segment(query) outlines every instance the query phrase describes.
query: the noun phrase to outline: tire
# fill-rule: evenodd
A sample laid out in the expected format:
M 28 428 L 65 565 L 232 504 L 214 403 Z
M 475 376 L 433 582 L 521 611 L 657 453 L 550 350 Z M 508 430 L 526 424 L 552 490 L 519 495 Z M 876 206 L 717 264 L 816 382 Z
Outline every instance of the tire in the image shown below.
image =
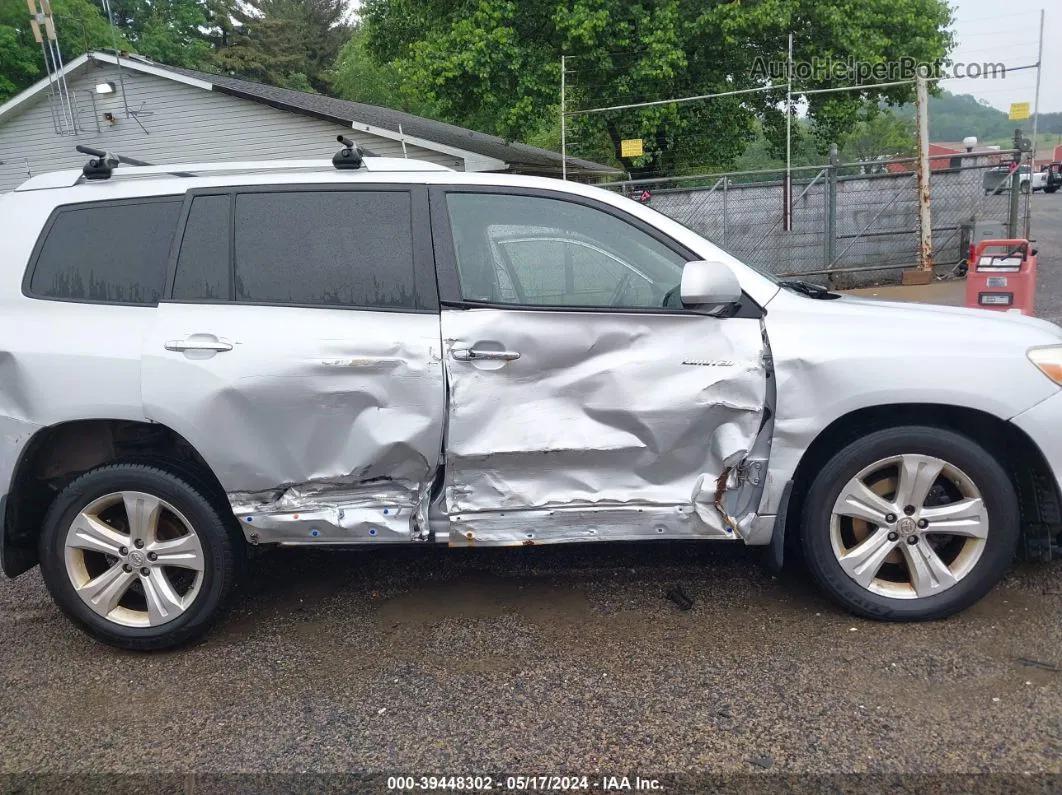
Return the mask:
M 1058 189 L 1058 186 L 1052 186 L 1054 187 L 1044 188 L 1045 193 L 1051 194 L 1055 193 Z
M 103 466 L 80 475 L 58 494 L 44 521 L 40 541 L 40 563 L 44 580 L 55 602 L 69 619 L 97 640 L 119 648 L 134 650 L 168 649 L 186 645 L 201 637 L 223 613 L 241 573 L 242 541 L 223 513 L 222 506 L 180 476 L 151 465 L 124 463 Z
M 808 569 L 819 586 L 846 610 L 865 618 L 889 621 L 916 621 L 940 619 L 962 611 L 982 598 L 1000 579 L 1015 555 L 1020 529 L 1016 492 L 1005 471 L 989 453 L 965 436 L 931 427 L 901 427 L 874 432 L 852 443 L 833 456 L 814 479 L 807 494 L 802 520 L 801 542 Z M 918 500 L 923 491 L 928 495 L 919 506 L 898 504 Z M 942 461 L 939 476 L 931 474 Z M 856 518 L 853 514 L 882 519 Z M 904 479 L 902 472 L 915 473 Z
M 1020 184 L 1020 192 L 1023 194 L 1029 194 L 1030 190 L 1030 186 L 1028 182 L 1025 182 Z

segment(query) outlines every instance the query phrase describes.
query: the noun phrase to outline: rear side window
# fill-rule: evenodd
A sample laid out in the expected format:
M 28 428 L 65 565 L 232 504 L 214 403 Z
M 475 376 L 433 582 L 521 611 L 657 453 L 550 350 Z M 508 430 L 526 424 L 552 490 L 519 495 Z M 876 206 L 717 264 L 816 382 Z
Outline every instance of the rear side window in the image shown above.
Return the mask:
M 175 233 L 181 208 L 181 199 L 168 199 L 69 207 L 59 210 L 47 229 L 33 268 L 28 291 L 32 296 L 53 299 L 140 305 L 154 305 L 161 299 L 169 254 Z
M 181 243 L 174 283 L 173 298 L 179 300 L 230 300 L 230 197 L 226 195 L 208 195 L 195 197 L 191 204 Z
M 237 195 L 235 215 L 235 294 L 237 302 L 375 308 L 416 308 L 411 198 L 407 191 L 310 191 L 250 193 Z

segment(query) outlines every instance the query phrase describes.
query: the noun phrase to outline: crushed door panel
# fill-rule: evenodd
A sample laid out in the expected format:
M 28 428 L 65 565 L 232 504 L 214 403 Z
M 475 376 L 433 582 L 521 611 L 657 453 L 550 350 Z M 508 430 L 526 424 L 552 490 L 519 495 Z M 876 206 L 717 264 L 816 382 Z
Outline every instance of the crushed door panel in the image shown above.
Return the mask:
M 537 527 L 556 522 L 563 541 L 599 537 L 651 537 L 659 531 L 689 535 L 732 534 L 716 504 L 718 486 L 747 455 L 761 427 L 766 397 L 764 346 L 759 319 L 719 319 L 702 315 L 569 312 L 486 308 L 443 311 L 444 359 L 449 382 L 449 428 L 446 455 L 447 507 L 456 520 L 454 541 L 526 543 L 531 523 L 518 519 L 519 512 L 534 512 Z M 460 353 L 467 350 L 518 352 L 520 358 L 468 360 Z M 559 529 L 568 520 L 583 529 Z M 537 540 L 548 540 L 549 532 L 539 532 Z

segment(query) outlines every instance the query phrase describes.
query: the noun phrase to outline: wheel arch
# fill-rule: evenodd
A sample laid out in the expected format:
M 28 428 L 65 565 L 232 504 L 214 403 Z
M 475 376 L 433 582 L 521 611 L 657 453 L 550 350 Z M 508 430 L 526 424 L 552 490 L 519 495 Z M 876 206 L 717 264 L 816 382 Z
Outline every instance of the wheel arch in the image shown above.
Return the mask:
M 121 462 L 150 464 L 183 478 L 201 491 L 208 500 L 227 506 L 224 490 L 208 464 L 187 439 L 166 425 L 136 420 L 95 418 L 65 421 L 38 429 L 22 448 L 13 469 L 9 490 L 2 507 L 3 533 L 0 559 L 5 575 L 14 577 L 32 568 L 38 562 L 37 543 L 44 517 L 59 491 L 79 474 L 104 464 Z
M 1062 530 L 1062 494 L 1051 470 L 1039 447 L 1021 428 L 990 413 L 967 407 L 940 404 L 916 403 L 887 405 L 862 408 L 841 416 L 821 431 L 801 456 L 792 480 L 793 485 L 785 519 L 785 544 L 788 550 L 798 538 L 805 497 L 814 475 L 830 457 L 858 438 L 874 431 L 903 426 L 928 426 L 952 431 L 965 436 L 980 445 L 1003 465 L 1018 495 L 1023 538 L 1019 550 L 1024 557 L 1041 560 L 1051 559 L 1055 539 Z

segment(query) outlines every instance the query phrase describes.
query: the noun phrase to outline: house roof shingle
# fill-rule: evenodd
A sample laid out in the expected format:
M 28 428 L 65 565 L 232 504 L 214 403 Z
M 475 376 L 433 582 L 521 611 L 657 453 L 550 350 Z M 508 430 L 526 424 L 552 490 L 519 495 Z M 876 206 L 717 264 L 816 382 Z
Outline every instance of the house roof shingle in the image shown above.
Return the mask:
M 208 73 L 150 62 L 156 68 L 210 83 L 218 91 L 281 109 L 347 124 L 358 123 L 435 142 L 520 166 L 560 173 L 563 157 L 558 153 L 520 143 L 506 141 L 502 138 L 396 110 L 315 94 L 270 86 L 224 75 Z M 602 176 L 619 172 L 614 168 L 583 159 L 568 157 L 568 169 L 570 173 Z

